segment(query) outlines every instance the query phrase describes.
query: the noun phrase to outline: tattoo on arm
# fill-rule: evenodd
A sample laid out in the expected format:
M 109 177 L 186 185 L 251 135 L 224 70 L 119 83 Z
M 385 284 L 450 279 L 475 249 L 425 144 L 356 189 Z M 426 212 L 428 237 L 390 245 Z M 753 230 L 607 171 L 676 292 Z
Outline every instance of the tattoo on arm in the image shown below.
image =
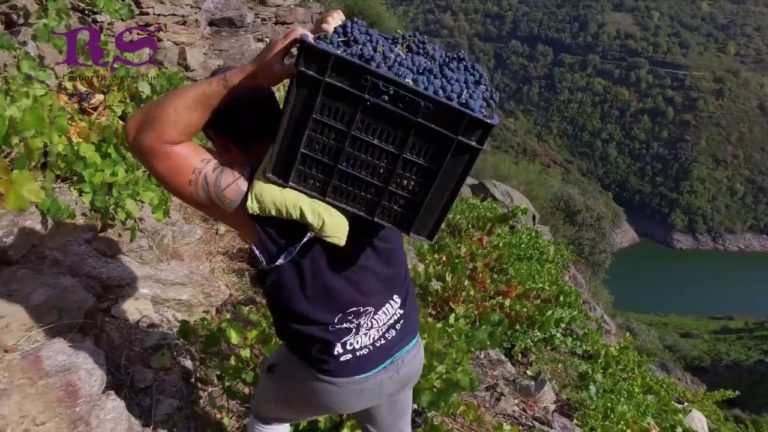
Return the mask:
M 202 202 L 211 202 L 226 210 L 235 210 L 241 203 L 247 191 L 247 187 L 245 179 L 241 174 L 234 170 L 223 166 L 217 161 L 207 158 L 202 160 L 198 166 L 193 169 L 192 176 L 189 182 L 190 187 L 197 198 Z
M 231 87 L 228 77 L 229 73 L 229 71 L 223 73 L 221 79 L 223 88 L 228 91 Z

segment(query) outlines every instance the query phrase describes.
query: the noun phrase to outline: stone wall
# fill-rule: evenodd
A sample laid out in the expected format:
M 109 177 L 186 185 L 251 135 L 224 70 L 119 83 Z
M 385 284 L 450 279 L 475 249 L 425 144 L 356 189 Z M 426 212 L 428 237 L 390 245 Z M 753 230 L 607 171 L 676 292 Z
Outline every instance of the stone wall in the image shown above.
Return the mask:
M 246 0 L 133 0 L 135 17 L 128 21 L 114 20 L 76 1 L 70 0 L 70 7 L 74 14 L 71 20 L 72 27 L 95 26 L 100 28 L 104 39 L 112 41 L 115 35 L 126 28 L 138 25 L 150 27 L 157 31 L 158 50 L 157 57 L 165 67 L 180 67 L 189 79 L 198 80 L 206 77 L 217 67 L 223 65 L 239 66 L 256 55 L 269 39 L 286 31 L 294 26 L 308 27 L 323 10 L 322 5 L 316 2 L 303 2 L 296 0 L 263 0 L 259 2 Z M 39 7 L 35 0 L 20 0 L 12 4 L 0 5 L 0 26 L 19 42 L 24 49 L 54 71 L 56 79 L 71 71 L 67 65 L 55 65 L 64 59 L 64 55 L 46 43 L 38 43 L 33 40 L 33 31 L 28 19 Z M 9 53 L 0 52 L 0 72 L 14 68 L 15 64 Z

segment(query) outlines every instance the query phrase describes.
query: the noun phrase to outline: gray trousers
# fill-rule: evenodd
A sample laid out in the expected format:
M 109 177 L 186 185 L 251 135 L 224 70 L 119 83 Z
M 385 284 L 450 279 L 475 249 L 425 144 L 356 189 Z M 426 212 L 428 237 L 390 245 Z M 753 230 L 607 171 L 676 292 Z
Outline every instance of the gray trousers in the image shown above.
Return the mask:
M 283 346 L 261 364 L 260 378 L 253 395 L 248 432 L 290 432 L 290 424 L 316 419 L 325 415 L 351 414 L 360 425 L 364 432 L 411 432 L 412 392 L 421 375 L 424 361 L 424 345 L 420 340 L 408 352 L 380 371 L 368 376 L 347 378 L 333 378 L 320 375 L 315 372 Z

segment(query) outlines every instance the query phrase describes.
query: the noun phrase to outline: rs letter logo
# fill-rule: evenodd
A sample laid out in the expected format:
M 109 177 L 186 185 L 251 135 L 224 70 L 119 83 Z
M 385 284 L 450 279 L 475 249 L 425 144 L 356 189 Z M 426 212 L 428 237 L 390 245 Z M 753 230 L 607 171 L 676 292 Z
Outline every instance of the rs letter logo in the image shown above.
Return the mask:
M 64 64 L 75 67 L 92 66 L 105 67 L 109 66 L 113 72 L 116 65 L 121 64 L 131 67 L 138 67 L 150 64 L 157 64 L 155 57 L 158 50 L 158 44 L 153 35 L 157 33 L 159 29 L 140 26 L 135 26 L 124 29 L 115 36 L 115 46 L 121 54 L 138 52 L 143 49 L 149 49 L 151 53 L 144 62 L 133 62 L 121 56 L 116 56 L 109 65 L 104 62 L 105 51 L 101 46 L 101 33 L 97 27 L 83 27 L 75 28 L 65 32 L 53 32 L 54 35 L 65 37 L 67 46 L 65 59 L 57 64 Z M 78 44 L 79 36 L 84 32 L 86 36 L 86 48 L 92 64 L 81 62 L 78 51 Z M 132 32 L 138 32 L 149 36 L 139 38 L 135 40 L 128 40 L 128 35 Z

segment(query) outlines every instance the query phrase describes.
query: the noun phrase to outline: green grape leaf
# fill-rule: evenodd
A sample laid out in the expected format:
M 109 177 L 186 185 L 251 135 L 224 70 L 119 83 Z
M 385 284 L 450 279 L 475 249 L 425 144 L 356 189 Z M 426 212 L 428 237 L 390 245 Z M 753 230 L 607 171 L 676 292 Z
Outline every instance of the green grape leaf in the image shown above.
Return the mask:
M 18 61 L 17 67 L 20 73 L 27 74 L 33 74 L 37 70 L 39 66 L 37 61 L 32 57 L 27 55 L 23 55 Z
M 35 131 L 39 131 L 43 129 L 47 123 L 46 116 L 42 106 L 35 104 L 29 106 L 19 121 L 19 128 L 20 132 Z
M 246 347 L 243 348 L 242 347 L 239 353 L 240 353 L 241 358 L 246 359 L 250 359 L 251 357 L 251 352 L 250 348 Z
M 55 131 L 59 134 L 68 134 L 70 129 L 67 120 L 67 115 L 60 113 L 56 116 L 55 127 Z
M 151 95 L 152 91 L 150 84 L 147 82 L 142 80 L 138 82 L 137 87 L 142 96 L 147 96 Z
M 66 47 L 66 39 L 62 38 L 57 38 L 50 41 L 53 46 L 60 52 L 62 52 Z
M 12 118 L 19 118 L 21 115 L 21 111 L 18 105 L 12 105 L 6 109 L 5 114 L 7 117 Z
M 51 34 L 49 26 L 40 25 L 35 27 L 33 31 L 34 31 L 35 41 L 40 42 L 49 42 L 51 38 Z
M 136 201 L 130 198 L 127 198 L 124 203 L 125 207 L 125 208 L 128 212 L 129 217 L 134 218 L 138 217 L 140 214 L 140 209 Z
M 253 384 L 253 383 L 255 379 L 255 373 L 252 371 L 248 371 L 244 373 L 243 374 L 243 379 L 246 384 Z
M 470 390 L 471 388 L 471 381 L 472 383 L 471 377 L 468 372 L 460 372 L 457 377 L 459 384 L 463 390 Z
M 241 342 L 243 337 L 244 331 L 240 326 L 235 323 L 229 323 L 225 328 L 226 335 L 228 340 L 230 344 L 237 345 Z
M 18 47 L 14 39 L 9 36 L 10 35 L 4 34 L 0 34 L 0 50 L 5 51 L 15 51 Z
M 24 170 L 16 170 L 11 173 L 10 180 L 10 185 L 9 189 L 5 195 L 3 205 L 7 210 L 16 211 L 22 211 L 28 209 L 31 203 L 39 202 L 42 198 L 42 190 L 31 172 Z

